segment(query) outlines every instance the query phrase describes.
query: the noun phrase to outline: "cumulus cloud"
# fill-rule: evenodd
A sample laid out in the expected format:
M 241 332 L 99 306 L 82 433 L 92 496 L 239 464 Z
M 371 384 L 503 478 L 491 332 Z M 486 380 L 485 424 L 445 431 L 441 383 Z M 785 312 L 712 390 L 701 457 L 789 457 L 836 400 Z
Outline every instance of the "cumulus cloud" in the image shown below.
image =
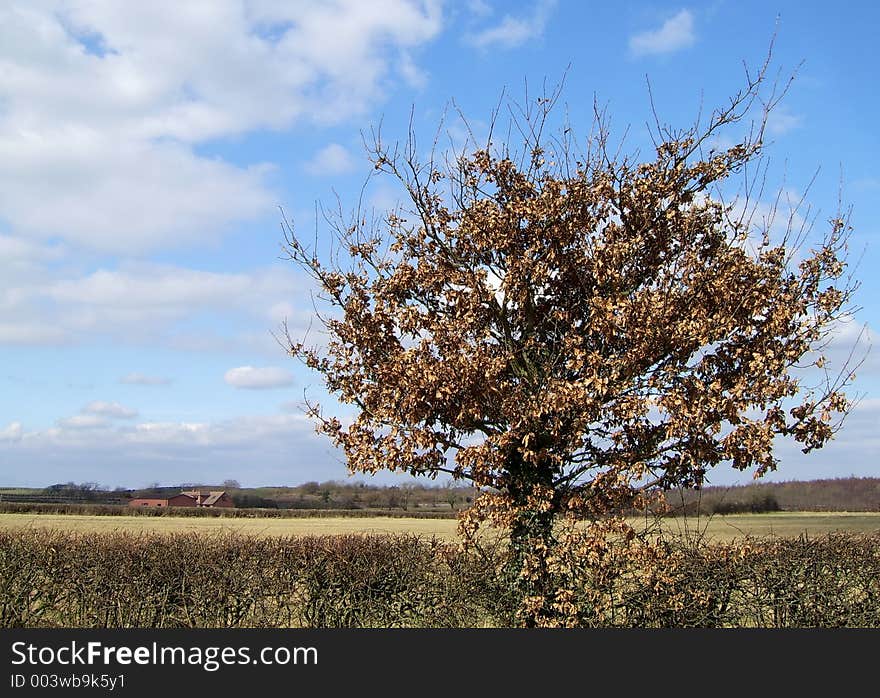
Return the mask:
M 217 299 L 239 295 L 261 281 L 241 273 L 217 273 L 178 268 L 144 266 L 122 271 L 99 270 L 84 277 L 68 280 L 61 280 L 40 291 L 55 301 L 121 310 L 170 308 L 175 305 L 190 307 L 210 303 Z
M 354 160 L 346 148 L 336 143 L 331 143 L 317 152 L 310 161 L 306 163 L 305 168 L 308 173 L 319 176 L 338 175 L 350 172 L 355 168 Z
M 107 141 L 104 133 L 88 134 L 94 144 L 79 144 L 67 134 L 44 131 L 37 144 L 24 144 L 4 139 L 0 125 L 0 209 L 20 234 L 45 238 L 58 236 L 82 246 L 116 254 L 138 254 L 208 238 L 231 222 L 253 218 L 270 210 L 275 200 L 263 184 L 269 165 L 238 168 L 220 161 L 199 158 L 180 144 L 131 143 Z
M 397 63 L 397 69 L 401 76 L 408 85 L 415 88 L 422 89 L 427 85 L 429 77 L 427 72 L 421 69 L 414 60 L 410 52 L 403 51 Z
M 69 335 L 61 328 L 34 323 L 25 319 L 18 323 L 0 323 L 0 345 L 59 345 L 67 341 Z
M 682 10 L 665 21 L 659 28 L 643 32 L 630 37 L 629 42 L 630 53 L 636 57 L 670 53 L 691 46 L 695 42 L 694 25 L 694 19 L 692 13 L 688 10 Z
M 15 267 L 30 269 L 32 264 L 36 261 L 56 260 L 63 256 L 63 250 L 60 246 L 40 244 L 24 238 L 0 234 L 0 260 L 4 265 L 4 270 L 8 272 Z
M 274 323 L 278 325 L 297 315 L 297 311 L 291 303 L 287 301 L 282 301 L 272 305 L 269 309 L 268 314 L 269 319 Z
M 181 340 L 179 323 L 186 317 L 186 327 L 193 327 L 201 316 L 222 311 L 231 324 L 242 326 L 257 322 L 267 347 L 271 339 L 267 319 L 280 320 L 282 313 L 292 328 L 306 327 L 309 321 L 310 309 L 293 307 L 289 302 L 307 290 L 307 281 L 292 267 L 271 267 L 236 273 L 206 272 L 168 265 L 128 264 L 116 270 L 100 269 L 82 276 L 38 275 L 30 279 L 8 280 L 0 277 L 0 310 L 4 319 L 0 324 L 0 345 L 52 345 L 103 336 L 131 343 L 145 342 L 170 344 Z M 252 344 L 227 335 L 223 341 Z M 41 317 L 40 324 L 35 323 L 33 317 Z
M 345 0 L 336 3 L 226 0 L 184 5 L 168 0 L 145 3 L 81 2 L 12 0 L 0 8 L 0 207 L 13 232 L 35 239 L 62 239 L 94 250 L 138 254 L 215 237 L 228 223 L 269 213 L 275 199 L 267 189 L 268 164 L 238 166 L 199 154 L 196 145 L 260 129 L 282 129 L 304 119 L 326 124 L 348 118 L 378 100 L 401 55 L 411 60 L 412 51 L 438 34 L 443 24 L 439 1 L 389 0 L 373 3 Z
M 117 402 L 93 401 L 86 405 L 82 410 L 83 414 L 95 415 L 119 419 L 130 419 L 138 416 L 138 411 L 124 406 Z
M 556 0 L 538 0 L 531 15 L 524 17 L 517 17 L 510 15 L 505 15 L 498 24 L 484 29 L 478 32 L 467 35 L 466 42 L 478 48 L 487 48 L 493 46 L 505 48 L 514 48 L 532 39 L 542 36 L 550 16 L 556 4 Z M 487 14 L 487 8 L 482 2 L 471 6 L 472 11 L 476 10 L 475 14 L 482 15 Z
M 856 477 L 877 477 L 876 464 L 880 458 L 880 398 L 861 400 L 847 416 L 832 440 L 821 449 L 805 454 L 801 451 L 802 445 L 790 439 L 777 439 L 776 450 L 780 463 L 778 470 L 767 475 L 764 479 L 774 481 Z
M 807 219 L 809 204 L 803 193 L 794 188 L 782 187 L 775 194 L 773 198 L 749 199 L 739 196 L 729 202 L 730 208 L 729 219 L 748 225 L 750 234 L 749 243 L 753 251 L 763 238 L 763 234 L 767 231 L 773 244 L 780 244 L 787 238 L 791 238 L 809 227 L 810 223 Z
M 150 386 L 162 386 L 171 385 L 172 379 L 160 376 L 152 376 L 137 372 L 132 372 L 120 377 L 119 382 L 123 384 Z
M 21 440 L 23 432 L 23 427 L 21 422 L 17 421 L 13 421 L 1 430 L 0 428 L 0 442 L 16 442 Z
M 51 428 L 25 432 L 17 422 L 0 431 L 0 446 L 15 454 L 16 468 L 9 472 L 6 484 L 13 486 L 45 486 L 53 482 L 94 481 L 113 486 L 141 487 L 155 481 L 171 484 L 187 481 L 216 482 L 232 478 L 248 486 L 298 484 L 310 480 L 344 479 L 346 475 L 345 465 L 328 440 L 315 433 L 313 423 L 302 415 L 279 414 L 268 416 L 241 416 L 214 422 L 167 422 L 117 423 L 87 428 L 80 419 L 69 425 L 64 419 Z M 16 443 L 5 444 L 4 436 L 8 434 Z M 0 459 L 7 454 L 0 450 Z
M 243 389 L 270 389 L 288 386 L 293 383 L 293 375 L 287 370 L 277 367 L 261 367 L 243 366 L 228 370 L 224 377 L 226 383 L 233 387 Z
M 109 426 L 106 418 L 102 416 L 93 414 L 80 414 L 69 417 L 56 420 L 56 424 L 60 427 L 67 429 L 92 429 Z
M 0 459 L 14 453 L 16 467 L 7 474 L 7 486 L 45 486 L 54 482 L 93 481 L 115 486 L 141 487 L 155 481 L 171 484 L 187 481 L 218 482 L 228 478 L 237 479 L 246 486 L 297 484 L 310 480 L 344 479 L 347 473 L 342 456 L 325 437 L 315 433 L 313 422 L 301 414 L 292 413 L 260 416 L 241 416 L 213 422 L 192 422 L 176 421 L 108 424 L 91 428 L 64 424 L 38 431 L 25 431 L 17 421 L 0 430 Z M 776 449 L 781 461 L 779 470 L 766 476 L 767 481 L 877 475 L 875 465 L 880 455 L 880 399 L 864 400 L 854 409 L 835 438 L 826 447 L 805 456 L 791 440 L 781 440 Z M 729 484 L 751 480 L 751 473 L 742 473 L 722 464 L 710 471 L 710 484 Z M 373 482 L 394 482 L 394 474 L 379 472 Z

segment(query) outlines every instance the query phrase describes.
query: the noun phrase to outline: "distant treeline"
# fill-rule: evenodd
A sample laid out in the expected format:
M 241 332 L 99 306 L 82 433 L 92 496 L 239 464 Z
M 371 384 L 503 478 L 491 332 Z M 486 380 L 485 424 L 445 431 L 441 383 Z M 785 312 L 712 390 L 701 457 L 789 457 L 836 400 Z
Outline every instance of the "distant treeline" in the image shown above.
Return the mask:
M 22 489 L 6 490 L 0 489 L 0 502 L 35 503 L 73 504 L 126 504 L 129 497 L 127 489 L 118 488 L 112 492 L 95 483 L 89 482 L 78 484 L 71 482 L 62 484 L 55 484 L 43 489 L 34 489 L 26 490 Z
M 407 512 L 426 511 L 454 512 L 470 505 L 477 492 L 473 487 L 445 485 L 431 485 L 412 483 L 386 486 L 369 484 L 362 482 L 310 481 L 294 487 L 262 487 L 258 488 L 220 487 L 229 493 L 237 507 L 259 507 L 263 508 L 355 510 L 374 509 L 399 510 Z
M 111 491 L 94 483 L 59 483 L 43 489 L 0 490 L 0 502 L 70 504 L 100 504 L 113 505 L 126 504 L 131 498 L 166 498 L 179 494 L 182 490 L 227 491 L 237 508 L 255 509 L 356 511 L 373 510 L 405 512 L 412 514 L 419 512 L 439 513 L 453 513 L 470 505 L 475 495 L 474 488 L 464 486 L 430 485 L 411 483 L 387 486 L 331 481 L 322 482 L 312 481 L 293 487 L 274 487 L 242 488 L 237 481 L 229 480 L 219 484 L 183 483 L 176 486 L 153 486 L 141 489 L 117 488 Z
M 676 512 L 686 511 L 690 513 L 717 514 L 780 511 L 842 511 L 859 512 L 880 511 L 880 478 L 867 478 L 850 477 L 809 481 L 769 482 L 759 482 L 738 486 L 718 486 L 706 487 L 700 490 L 676 490 L 667 493 L 667 502 Z
M 779 511 L 880 511 L 880 478 L 865 478 L 850 477 L 809 481 L 762 482 L 730 487 L 712 486 L 698 490 L 666 491 L 666 500 L 674 512 L 689 511 L 710 514 L 755 513 Z M 380 509 L 410 512 L 425 511 L 450 512 L 469 507 L 478 492 L 472 487 L 435 486 L 416 484 L 384 486 L 333 481 L 319 482 L 311 481 L 295 487 L 251 488 L 212 486 L 212 489 L 227 489 L 237 506 L 288 509 L 349 510 Z M 149 496 L 143 490 L 136 496 Z
M 477 492 L 473 487 L 409 483 L 398 485 L 373 485 L 362 482 L 312 481 L 296 486 L 244 488 L 236 481 L 228 480 L 218 484 L 183 483 L 176 486 L 157 486 L 136 490 L 117 488 L 111 491 L 94 483 L 69 483 L 53 485 L 44 489 L 0 490 L 0 504 L 6 507 L 6 503 L 72 505 L 124 505 L 133 497 L 169 497 L 187 489 L 226 490 L 238 509 L 344 513 L 384 515 L 437 516 L 451 515 L 470 506 Z M 730 487 L 711 486 L 698 490 L 674 490 L 666 492 L 666 501 L 674 513 L 685 512 L 707 514 L 755 513 L 775 511 L 880 511 L 880 478 L 849 477 L 808 481 L 762 482 Z M 144 511 L 151 516 L 162 512 Z
M 0 493 L 0 503 L 45 504 L 85 504 L 108 505 L 127 505 L 129 498 L 112 496 L 100 497 L 77 497 L 42 494 Z

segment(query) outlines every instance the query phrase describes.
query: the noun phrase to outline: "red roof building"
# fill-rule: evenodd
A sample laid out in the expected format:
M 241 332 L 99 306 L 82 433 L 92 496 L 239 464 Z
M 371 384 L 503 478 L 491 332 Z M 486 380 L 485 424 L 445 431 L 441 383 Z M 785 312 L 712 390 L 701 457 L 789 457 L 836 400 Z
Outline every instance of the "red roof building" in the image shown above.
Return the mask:
M 132 507 L 183 507 L 234 508 L 234 504 L 231 498 L 225 491 L 212 491 L 206 494 L 194 489 L 193 491 L 186 491 L 168 498 L 133 498 L 128 505 Z
M 134 498 L 129 501 L 128 505 L 131 507 L 168 507 L 168 499 L 150 498 Z
M 202 493 L 197 490 L 183 492 L 174 499 L 185 496 L 191 498 L 193 503 L 186 504 L 182 504 L 184 506 L 210 507 L 235 507 L 232 499 L 227 495 L 225 491 L 212 491 L 207 494 Z M 171 504 L 179 507 L 181 504 Z

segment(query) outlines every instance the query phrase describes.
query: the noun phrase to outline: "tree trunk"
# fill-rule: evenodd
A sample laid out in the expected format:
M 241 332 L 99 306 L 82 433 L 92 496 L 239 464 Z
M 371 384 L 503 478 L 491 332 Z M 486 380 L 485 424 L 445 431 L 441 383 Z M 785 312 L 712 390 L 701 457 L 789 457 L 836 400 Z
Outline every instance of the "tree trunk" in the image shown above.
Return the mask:
M 553 614 L 548 604 L 553 594 L 553 579 L 547 565 L 547 557 L 553 546 L 553 517 L 552 513 L 523 510 L 517 516 L 510 534 L 510 578 L 514 583 L 521 606 L 519 611 L 522 624 L 526 627 L 538 627 Z
M 554 614 L 549 605 L 554 589 L 553 579 L 547 565 L 547 558 L 554 546 L 553 526 L 555 518 L 554 507 L 548 511 L 536 509 L 529 498 L 534 486 L 549 486 L 553 480 L 550 470 L 524 464 L 519 459 L 513 460 L 510 469 L 515 481 L 519 479 L 519 487 L 511 488 L 510 493 L 513 497 L 516 513 L 510 532 L 510 558 L 508 574 L 520 602 L 519 617 L 524 627 L 536 627 L 544 624 Z

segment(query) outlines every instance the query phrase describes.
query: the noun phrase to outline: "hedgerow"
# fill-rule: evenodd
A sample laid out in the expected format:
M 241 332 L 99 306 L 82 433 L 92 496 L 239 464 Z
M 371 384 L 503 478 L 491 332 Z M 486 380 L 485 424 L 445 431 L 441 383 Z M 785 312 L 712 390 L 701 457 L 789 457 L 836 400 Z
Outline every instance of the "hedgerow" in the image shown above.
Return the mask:
M 519 604 L 505 575 L 507 551 L 504 545 L 463 548 L 459 545 L 407 535 L 351 535 L 257 538 L 242 535 L 90 533 L 24 529 L 0 531 L 0 626 L 99 628 L 150 627 L 463 627 L 516 625 Z M 583 533 L 583 541 L 570 540 L 551 567 L 562 625 L 595 627 L 880 627 L 880 536 L 834 533 L 812 539 L 748 539 L 722 544 L 691 544 L 678 540 L 608 541 L 598 548 L 594 539 Z

